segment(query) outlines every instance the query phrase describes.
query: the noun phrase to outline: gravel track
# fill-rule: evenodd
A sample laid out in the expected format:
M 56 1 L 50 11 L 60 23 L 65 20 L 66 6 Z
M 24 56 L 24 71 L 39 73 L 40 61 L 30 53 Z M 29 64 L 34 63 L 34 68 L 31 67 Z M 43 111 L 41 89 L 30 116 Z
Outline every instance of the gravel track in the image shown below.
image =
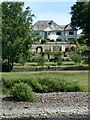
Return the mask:
M 64 117 L 62 118 L 71 117 L 88 117 L 88 111 L 89 113 L 88 107 L 89 97 L 89 93 L 87 92 L 61 92 L 57 93 L 40 93 L 36 94 L 37 101 L 33 103 L 29 102 L 18 102 L 14 101 L 9 97 L 3 97 L 2 102 L 0 98 L 0 104 L 2 107 L 0 114 L 2 118 L 34 118 L 59 118 Z

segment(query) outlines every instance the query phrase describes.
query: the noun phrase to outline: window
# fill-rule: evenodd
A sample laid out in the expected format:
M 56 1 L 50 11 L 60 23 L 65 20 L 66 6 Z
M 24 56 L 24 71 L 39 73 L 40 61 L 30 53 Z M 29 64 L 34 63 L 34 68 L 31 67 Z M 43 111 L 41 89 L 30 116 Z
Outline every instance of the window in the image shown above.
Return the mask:
M 75 32 L 71 31 L 70 30 L 69 35 L 73 35 L 74 33 Z
M 68 38 L 68 40 L 75 40 L 75 38 Z
M 56 32 L 56 35 L 61 35 L 61 32 Z
M 52 34 L 50 33 L 52 32 L 48 32 L 48 35 Z

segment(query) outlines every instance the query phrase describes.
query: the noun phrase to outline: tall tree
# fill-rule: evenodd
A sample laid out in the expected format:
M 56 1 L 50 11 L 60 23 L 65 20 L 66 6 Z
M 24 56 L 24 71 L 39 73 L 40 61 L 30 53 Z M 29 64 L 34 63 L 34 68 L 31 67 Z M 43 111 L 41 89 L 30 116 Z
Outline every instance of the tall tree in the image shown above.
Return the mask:
M 83 30 L 84 35 L 85 33 L 86 38 L 88 38 L 88 44 L 90 41 L 90 1 L 88 2 L 79 2 L 81 1 L 77 2 L 71 7 L 71 16 L 72 14 L 71 20 L 71 24 L 76 26 L 77 27 L 78 27 Z
M 3 60 L 8 59 L 8 64 L 10 65 L 11 63 L 11 68 L 13 68 L 13 64 L 15 60 L 15 59 L 19 58 L 20 54 L 22 54 L 22 56 L 26 57 L 28 55 L 28 51 L 29 47 L 28 45 L 31 45 L 33 42 L 34 41 L 38 39 L 38 35 L 37 37 L 35 37 L 36 33 L 35 35 L 31 29 L 32 27 L 32 20 L 34 19 L 32 19 L 34 15 L 31 13 L 31 9 L 28 7 L 24 10 L 23 11 L 24 3 L 25 2 L 3 2 L 1 3 L 2 5 L 2 25 L 3 23 L 2 30 L 2 56 Z

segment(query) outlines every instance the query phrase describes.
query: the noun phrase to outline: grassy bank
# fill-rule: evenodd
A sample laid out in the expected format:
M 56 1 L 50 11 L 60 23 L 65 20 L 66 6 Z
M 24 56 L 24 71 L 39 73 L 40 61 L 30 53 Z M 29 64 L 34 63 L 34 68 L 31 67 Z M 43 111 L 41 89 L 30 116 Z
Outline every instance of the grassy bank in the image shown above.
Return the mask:
M 16 72 L 6 73 L 2 73 L 2 75 L 5 87 L 9 89 L 14 85 L 14 83 L 21 81 L 24 82 L 28 83 L 31 87 L 32 86 L 34 91 L 37 92 L 48 92 L 63 91 L 67 91 L 67 88 L 67 87 L 71 89 L 68 91 L 72 90 L 71 86 L 74 87 L 75 87 L 75 84 L 77 84 L 81 87 L 85 87 L 83 89 L 84 91 L 88 91 L 88 71 L 67 71 L 53 72 L 49 72 L 45 71 L 47 72 Z M 60 87 L 63 86 L 63 88 Z M 65 88 L 66 90 L 64 90 Z

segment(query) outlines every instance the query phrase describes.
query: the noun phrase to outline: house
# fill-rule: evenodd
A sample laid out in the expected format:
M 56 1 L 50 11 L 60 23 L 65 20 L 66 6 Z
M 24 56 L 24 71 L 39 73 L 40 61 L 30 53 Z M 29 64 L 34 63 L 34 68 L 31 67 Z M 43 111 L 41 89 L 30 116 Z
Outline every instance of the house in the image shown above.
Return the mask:
M 48 21 L 38 21 L 34 24 L 32 28 L 33 28 L 34 31 L 38 31 L 42 37 L 42 39 L 45 39 L 57 41 L 72 40 L 77 40 L 77 29 L 73 26 L 69 25 L 71 24 L 65 25 L 59 25 L 57 24 L 52 20 Z

